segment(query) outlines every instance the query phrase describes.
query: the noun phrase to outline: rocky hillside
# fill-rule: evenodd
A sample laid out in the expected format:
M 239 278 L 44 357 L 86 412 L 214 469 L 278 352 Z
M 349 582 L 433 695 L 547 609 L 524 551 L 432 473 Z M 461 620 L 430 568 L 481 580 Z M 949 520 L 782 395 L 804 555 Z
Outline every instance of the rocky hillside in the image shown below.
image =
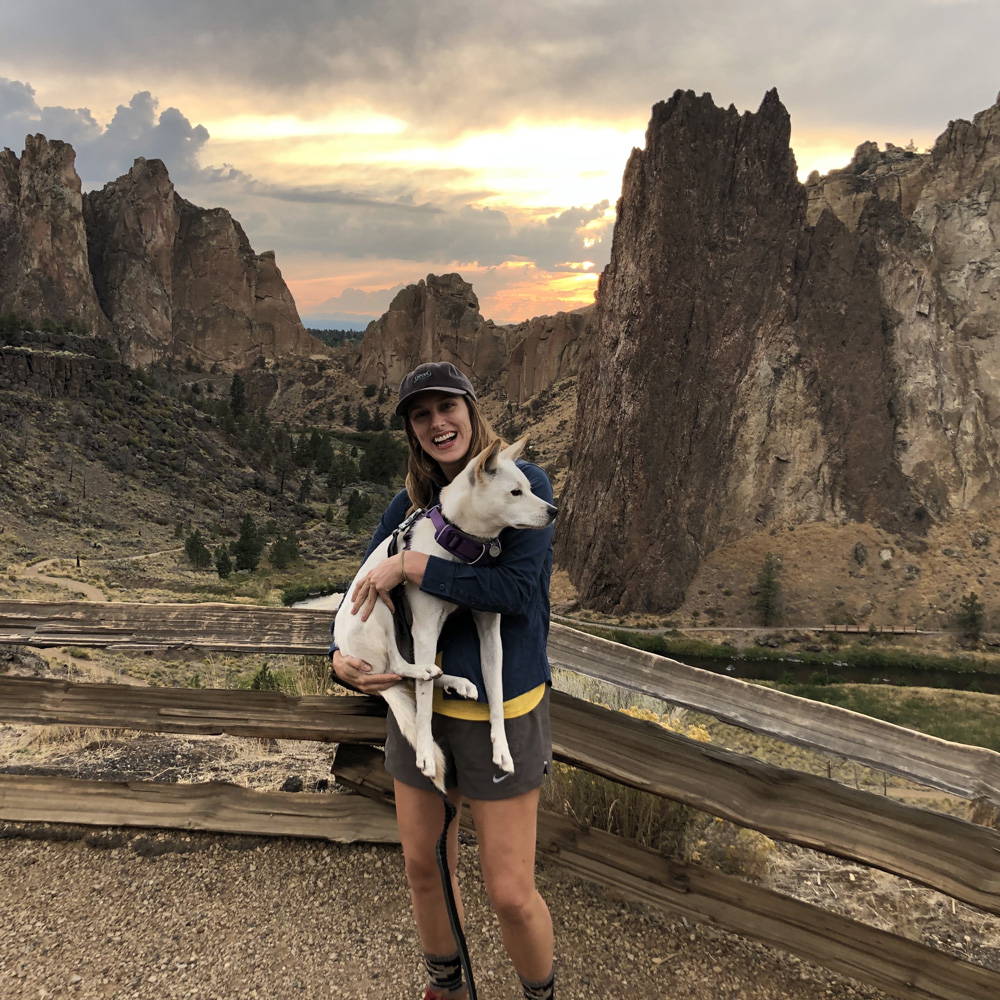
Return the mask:
M 100 336 L 112 336 L 123 359 L 134 365 L 173 359 L 220 365 L 229 370 L 245 367 L 260 357 L 325 355 L 327 348 L 306 334 L 272 252 L 255 255 L 241 226 L 225 209 L 201 209 L 177 195 L 161 161 L 138 159 L 130 171 L 101 190 L 82 195 L 71 145 L 39 135 L 29 136 L 20 159 L 9 149 L 0 152 L 0 314 L 9 312 L 33 324 L 74 322 Z
M 603 275 L 579 380 L 592 388 L 580 396 L 559 553 L 586 603 L 606 609 L 676 608 L 707 555 L 754 533 L 816 522 L 866 524 L 916 549 L 934 525 L 991 509 L 997 498 L 995 411 L 1000 403 L 1000 367 L 994 335 L 1000 326 L 997 278 L 1000 255 L 1000 105 L 948 128 L 928 156 L 863 146 L 848 169 L 799 184 L 789 141 L 789 116 L 773 90 L 755 114 L 717 108 L 709 96 L 680 91 L 654 108 L 644 150 L 634 150 L 626 169 L 610 263 Z

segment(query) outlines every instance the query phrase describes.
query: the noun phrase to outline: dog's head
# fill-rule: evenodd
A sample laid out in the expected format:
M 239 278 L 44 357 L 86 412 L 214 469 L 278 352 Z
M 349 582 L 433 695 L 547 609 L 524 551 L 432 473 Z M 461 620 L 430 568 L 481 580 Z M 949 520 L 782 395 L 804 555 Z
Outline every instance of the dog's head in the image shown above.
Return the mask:
M 469 461 L 459 478 L 478 517 L 497 526 L 494 533 L 498 533 L 503 527 L 534 529 L 546 527 L 556 517 L 556 507 L 532 493 L 530 481 L 516 463 L 526 444 L 525 437 L 503 449 L 499 440 Z

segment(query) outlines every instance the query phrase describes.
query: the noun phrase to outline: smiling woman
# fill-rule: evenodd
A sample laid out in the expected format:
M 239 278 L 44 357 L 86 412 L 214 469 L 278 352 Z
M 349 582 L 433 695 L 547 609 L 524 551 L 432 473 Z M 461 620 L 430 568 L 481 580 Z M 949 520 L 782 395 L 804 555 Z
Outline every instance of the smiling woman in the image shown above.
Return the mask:
M 454 807 L 468 801 L 476 828 L 481 870 L 501 928 L 503 942 L 530 1000 L 554 1000 L 553 931 L 548 909 L 534 883 L 538 795 L 551 758 L 548 699 L 551 674 L 546 654 L 549 614 L 548 593 L 552 562 L 552 489 L 543 470 L 518 458 L 524 442 L 506 448 L 479 412 L 473 385 L 453 364 L 442 362 L 421 364 L 402 380 L 396 412 L 404 418 L 410 450 L 407 484 L 382 515 L 351 594 L 353 607 L 338 614 L 331 666 L 337 679 L 367 693 L 384 693 L 394 706 L 387 727 L 386 766 L 392 778 L 406 873 L 429 981 L 423 1000 L 458 1000 L 467 996 L 462 969 L 468 970 L 460 927 L 462 908 L 457 878 L 458 826 L 453 823 L 441 861 L 444 884 L 453 887 L 452 924 L 435 853 L 442 822 L 441 784 Z M 434 766 L 421 765 L 395 720 L 399 676 L 342 651 L 336 644 L 338 633 L 346 650 L 363 622 L 398 599 L 402 586 L 409 595 L 415 637 L 428 609 L 426 594 L 452 608 L 436 642 L 441 665 L 453 683 L 468 684 L 469 700 L 435 695 L 432 730 L 448 764 L 442 779 Z M 472 514 L 499 497 L 506 505 L 532 493 L 531 501 L 546 508 L 548 523 L 528 530 L 515 519 L 491 538 L 464 534 L 450 518 L 459 519 L 452 503 Z M 388 540 L 404 519 L 410 531 L 409 509 L 434 506 L 428 515 L 439 532 L 450 527 L 456 546 L 434 533 L 433 556 L 415 543 L 417 530 L 402 535 L 401 549 L 393 554 Z M 363 654 L 373 661 L 385 650 L 384 641 Z M 493 725 L 501 726 L 508 735 L 496 737 Z M 509 756 L 499 748 L 509 740 Z

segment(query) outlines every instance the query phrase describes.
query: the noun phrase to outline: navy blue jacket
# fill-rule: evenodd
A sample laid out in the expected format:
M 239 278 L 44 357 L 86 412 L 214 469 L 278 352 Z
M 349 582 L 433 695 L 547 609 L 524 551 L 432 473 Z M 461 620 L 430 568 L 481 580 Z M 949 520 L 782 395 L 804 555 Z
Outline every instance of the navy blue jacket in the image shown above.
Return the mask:
M 494 566 L 471 566 L 433 556 L 429 558 L 420 589 L 460 606 L 445 622 L 439 642 L 445 672 L 470 679 L 477 685 L 480 701 L 486 701 L 478 637 L 470 609 L 500 613 L 503 658 L 503 682 L 505 702 L 551 679 L 547 648 L 549 621 L 549 582 L 552 568 L 554 524 L 540 530 L 506 528 L 500 535 L 502 553 Z M 364 558 L 401 524 L 412 502 L 404 489 L 389 504 L 373 534 Z M 551 503 L 554 497 L 546 472 L 532 463 L 517 461 L 536 495 Z M 330 652 L 337 648 L 335 638 Z

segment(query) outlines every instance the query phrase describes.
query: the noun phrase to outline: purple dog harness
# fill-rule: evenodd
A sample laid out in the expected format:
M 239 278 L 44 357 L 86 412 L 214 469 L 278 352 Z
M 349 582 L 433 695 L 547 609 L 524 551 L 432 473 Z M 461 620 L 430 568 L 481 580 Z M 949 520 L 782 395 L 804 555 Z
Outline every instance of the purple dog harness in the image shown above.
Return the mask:
M 458 527 L 446 519 L 439 504 L 430 508 L 426 513 L 434 525 L 436 542 L 463 562 L 469 565 L 491 565 L 495 563 L 502 551 L 499 539 L 495 538 L 484 541 L 461 531 Z

